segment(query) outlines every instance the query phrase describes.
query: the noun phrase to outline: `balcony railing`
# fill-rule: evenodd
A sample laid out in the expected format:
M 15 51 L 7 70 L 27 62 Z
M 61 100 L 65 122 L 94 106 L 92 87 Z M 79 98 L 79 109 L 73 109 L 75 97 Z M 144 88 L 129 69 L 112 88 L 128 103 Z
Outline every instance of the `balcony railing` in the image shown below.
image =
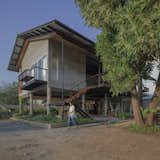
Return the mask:
M 48 71 L 48 69 L 39 67 L 33 67 L 30 69 L 28 69 L 24 71 L 18 76 L 19 80 L 20 81 L 27 82 L 34 79 L 34 80 L 47 81 Z
M 35 67 L 30 68 L 32 69 L 28 69 L 23 72 L 19 75 L 19 81 L 22 81 L 22 89 L 27 90 L 31 90 L 37 87 L 46 83 L 48 75 L 48 69 L 35 66 Z
M 32 79 L 34 77 L 31 75 L 31 71 L 28 69 L 24 71 L 18 76 L 19 81 L 23 81 L 26 82 Z

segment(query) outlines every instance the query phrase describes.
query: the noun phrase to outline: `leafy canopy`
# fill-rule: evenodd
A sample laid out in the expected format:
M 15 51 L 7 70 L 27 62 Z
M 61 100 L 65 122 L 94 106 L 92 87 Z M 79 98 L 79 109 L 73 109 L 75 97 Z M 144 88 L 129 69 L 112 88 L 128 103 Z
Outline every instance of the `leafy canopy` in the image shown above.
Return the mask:
M 0 86 L 0 104 L 14 104 L 14 105 L 18 104 L 18 84 L 15 82 L 11 83 L 1 83 Z
M 140 80 L 144 73 L 149 74 L 152 69 L 152 62 L 159 60 L 160 55 L 159 51 L 160 43 L 160 4 L 158 0 L 112 0 L 114 1 L 106 0 L 95 0 L 91 1 L 87 0 L 76 0 L 76 2 L 79 6 L 82 14 L 88 24 L 95 27 L 99 28 L 103 31 L 97 37 L 96 50 L 97 48 L 97 54 L 100 55 L 103 63 L 103 69 L 108 72 L 104 77 L 105 80 L 110 80 L 112 85 L 111 89 L 114 94 L 130 91 L 135 84 Z

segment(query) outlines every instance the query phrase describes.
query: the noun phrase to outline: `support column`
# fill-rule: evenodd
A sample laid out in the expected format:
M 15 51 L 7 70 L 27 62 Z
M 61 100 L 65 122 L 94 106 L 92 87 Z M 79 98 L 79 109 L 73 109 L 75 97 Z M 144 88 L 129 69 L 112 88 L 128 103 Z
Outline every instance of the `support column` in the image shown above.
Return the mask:
M 104 97 L 104 115 L 107 116 L 108 105 L 108 101 L 107 94 L 105 94 Z
M 31 115 L 33 115 L 33 94 L 31 92 L 29 96 L 30 96 L 30 103 L 29 110 L 30 108 L 29 113 Z
M 61 99 L 63 103 L 64 101 L 64 41 L 62 38 L 61 45 L 61 56 L 62 70 L 62 82 L 61 80 L 62 84 L 61 93 Z M 62 119 L 64 119 L 64 106 L 63 104 L 62 115 Z
M 85 110 L 85 94 L 82 94 L 82 110 Z
M 47 107 L 46 105 L 47 109 L 47 115 L 51 114 L 50 113 L 50 109 L 51 99 L 51 91 L 50 82 L 48 82 L 47 85 Z
M 19 114 L 22 114 L 22 97 L 19 97 Z
M 53 51 L 53 43 L 52 39 L 49 39 L 49 45 L 48 49 L 49 47 L 48 54 L 48 60 L 47 58 L 48 67 L 47 82 L 47 94 L 46 101 L 47 99 L 46 104 L 47 115 L 51 114 L 50 113 L 51 98 L 52 97 L 51 92 L 51 76 L 52 72 L 51 74 L 52 65 L 52 61 L 50 61 L 54 58 L 52 57 Z
M 18 94 L 19 100 L 18 98 L 19 102 L 19 114 L 22 114 L 22 97 L 20 95 L 22 91 L 21 89 L 22 83 L 21 81 L 18 81 Z
M 102 84 L 101 83 L 101 74 L 102 68 L 102 64 L 100 60 L 100 56 L 99 58 L 98 71 L 98 85 Z

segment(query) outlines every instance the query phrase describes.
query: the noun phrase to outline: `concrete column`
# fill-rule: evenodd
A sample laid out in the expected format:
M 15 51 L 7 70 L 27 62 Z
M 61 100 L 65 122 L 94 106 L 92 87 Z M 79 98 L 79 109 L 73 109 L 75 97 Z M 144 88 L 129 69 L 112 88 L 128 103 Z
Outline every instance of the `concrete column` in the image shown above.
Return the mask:
M 47 107 L 46 105 L 47 109 L 47 115 L 51 114 L 50 113 L 50 109 L 51 99 L 51 89 L 49 81 L 47 84 Z
M 30 115 L 33 115 L 33 94 L 31 92 L 29 96 L 30 97 L 30 101 L 29 112 Z
M 99 57 L 99 59 L 98 72 L 98 85 L 102 84 L 101 83 L 101 71 L 102 65 L 100 59 Z
M 49 39 L 49 44 L 48 59 L 48 72 L 47 76 L 48 74 L 47 79 L 47 95 L 46 100 L 47 100 L 46 104 L 47 114 L 48 116 L 50 114 L 50 110 L 51 98 L 51 73 L 52 75 L 51 71 L 52 65 L 51 67 L 52 62 L 51 62 L 53 58 L 52 56 L 53 52 L 53 44 L 51 39 Z
M 107 94 L 105 94 L 104 97 L 104 115 L 107 116 L 108 105 L 108 101 Z
M 21 89 L 22 83 L 21 81 L 18 81 L 18 92 L 19 100 L 18 98 L 19 102 L 19 114 L 22 114 L 22 97 L 20 95 L 22 91 Z
M 22 97 L 19 97 L 19 114 L 22 114 Z
M 82 97 L 82 110 L 85 110 L 85 94 L 83 94 Z

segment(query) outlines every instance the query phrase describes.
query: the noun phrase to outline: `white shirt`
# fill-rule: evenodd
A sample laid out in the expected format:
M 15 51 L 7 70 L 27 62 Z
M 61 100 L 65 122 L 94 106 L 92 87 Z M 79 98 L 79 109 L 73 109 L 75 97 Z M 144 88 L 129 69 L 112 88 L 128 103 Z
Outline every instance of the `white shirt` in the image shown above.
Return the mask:
M 68 115 L 71 116 L 75 116 L 75 106 L 74 105 L 70 105 Z

